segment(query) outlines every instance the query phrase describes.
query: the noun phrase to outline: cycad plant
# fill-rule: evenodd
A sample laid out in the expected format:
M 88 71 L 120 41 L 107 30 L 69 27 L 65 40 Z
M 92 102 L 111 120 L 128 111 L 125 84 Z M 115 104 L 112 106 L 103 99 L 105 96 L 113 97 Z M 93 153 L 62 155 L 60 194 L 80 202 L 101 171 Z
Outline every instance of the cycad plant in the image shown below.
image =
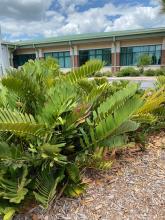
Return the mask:
M 104 149 L 112 149 L 121 147 L 127 143 L 129 132 L 134 131 L 139 127 L 138 117 L 145 102 L 138 91 L 138 85 L 133 83 L 125 83 L 121 88 L 116 90 L 105 80 L 88 80 L 87 77 L 94 73 L 99 72 L 104 64 L 100 61 L 95 60 L 88 62 L 83 66 L 64 75 L 60 71 L 57 63 L 53 59 L 49 58 L 42 61 L 30 61 L 23 66 L 20 70 L 10 70 L 6 77 L 2 78 L 0 89 L 0 214 L 5 216 L 4 219 L 11 219 L 15 212 L 20 210 L 24 205 L 27 200 L 34 200 L 46 208 L 61 194 L 76 197 L 85 191 L 85 185 L 82 181 L 80 170 L 83 162 L 87 166 L 89 161 L 96 160 L 97 167 L 104 168 L 110 168 L 111 162 L 103 161 L 102 157 Z

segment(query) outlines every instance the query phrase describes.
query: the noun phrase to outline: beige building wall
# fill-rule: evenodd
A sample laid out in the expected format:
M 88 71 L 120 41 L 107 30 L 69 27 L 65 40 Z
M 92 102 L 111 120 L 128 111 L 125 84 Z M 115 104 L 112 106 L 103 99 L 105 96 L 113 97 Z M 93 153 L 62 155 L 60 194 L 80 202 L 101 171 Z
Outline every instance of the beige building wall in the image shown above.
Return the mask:
M 66 51 L 70 51 L 71 59 L 71 63 L 76 67 L 78 66 L 79 58 L 79 50 L 97 49 L 106 48 L 111 48 L 112 56 L 112 66 L 106 67 L 104 67 L 103 71 L 109 71 L 113 70 L 116 71 L 121 68 L 120 67 L 120 48 L 122 47 L 137 46 L 149 45 L 162 44 L 164 49 L 164 42 L 163 37 L 159 37 L 157 38 L 153 38 L 137 39 L 123 40 L 114 42 L 111 40 L 96 40 L 95 42 L 91 42 L 83 43 L 85 42 L 79 43 L 75 43 L 75 41 L 73 45 L 63 45 L 63 46 L 58 45 L 43 47 L 38 48 L 38 47 L 34 48 L 24 49 L 20 49 L 18 48 L 15 53 L 16 55 L 27 54 L 35 53 L 36 54 L 36 58 L 40 58 L 44 57 L 44 53 L 55 52 Z M 159 66 L 152 65 L 148 68 L 158 68 Z M 64 68 L 63 71 L 65 72 L 69 70 Z M 161 53 L 164 57 L 165 52 Z M 165 60 L 165 58 L 162 59 Z
M 137 46 L 145 45 L 149 45 L 162 44 L 163 40 L 163 38 L 146 38 L 144 39 L 138 39 L 128 40 L 124 40 L 120 41 L 121 43 L 121 47 Z

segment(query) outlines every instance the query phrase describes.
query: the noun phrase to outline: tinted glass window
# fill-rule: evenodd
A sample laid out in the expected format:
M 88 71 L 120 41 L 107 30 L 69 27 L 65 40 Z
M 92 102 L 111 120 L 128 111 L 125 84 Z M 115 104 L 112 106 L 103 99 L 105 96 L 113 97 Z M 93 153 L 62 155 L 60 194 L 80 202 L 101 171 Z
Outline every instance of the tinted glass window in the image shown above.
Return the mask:
M 70 53 L 69 51 L 65 51 L 63 52 L 56 52 L 46 53 L 45 52 L 44 57 L 47 57 L 48 55 L 55 58 L 55 60 L 56 58 L 61 68 L 70 68 L 71 66 L 71 60 Z
M 146 45 L 148 46 L 144 46 L 126 47 L 122 47 L 121 50 L 120 62 L 121 66 L 137 65 L 139 60 L 140 56 L 144 54 L 149 55 L 152 59 L 151 65 L 159 65 L 161 62 L 161 45 Z
M 97 49 L 87 50 L 83 50 L 79 51 L 79 60 L 80 66 L 84 64 L 89 60 L 98 59 L 105 62 L 105 65 L 110 66 L 111 64 L 111 49 L 109 48 L 105 48 L 107 49 Z

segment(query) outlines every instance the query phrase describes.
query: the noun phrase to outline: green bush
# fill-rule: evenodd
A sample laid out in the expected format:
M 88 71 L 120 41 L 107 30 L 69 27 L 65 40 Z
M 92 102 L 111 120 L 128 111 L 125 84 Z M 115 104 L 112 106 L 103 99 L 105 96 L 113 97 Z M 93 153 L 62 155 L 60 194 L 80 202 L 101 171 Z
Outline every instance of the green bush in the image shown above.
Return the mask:
M 140 74 L 140 72 L 134 68 L 132 67 L 127 67 L 122 69 L 117 73 L 118 78 L 119 77 L 132 76 L 139 76 Z
M 106 71 L 108 72 L 104 72 L 103 75 L 108 77 L 112 77 L 113 75 L 114 74 L 110 71 Z
M 76 197 L 83 193 L 85 189 L 80 173 L 80 169 L 84 166 L 90 166 L 94 164 L 98 169 L 105 169 L 111 167 L 112 161 L 104 161 L 104 151 L 108 149 L 121 148 L 127 144 L 128 140 L 128 133 L 136 130 L 140 126 L 139 121 L 145 122 L 145 121 L 153 118 L 150 112 L 154 109 L 158 108 L 165 101 L 162 90 L 157 91 L 157 95 L 148 100 L 148 96 L 138 94 L 138 85 L 134 83 L 122 83 L 117 90 L 117 84 L 110 85 L 105 79 L 95 80 L 90 80 L 86 77 L 96 72 L 99 72 L 103 65 L 102 61 L 91 61 L 78 69 L 72 70 L 69 74 L 61 75 L 57 63 L 52 59 L 47 59 L 43 61 L 39 60 L 27 62 L 20 70 L 11 70 L 6 77 L 2 77 L 2 83 L 0 93 L 0 215 L 5 216 L 4 219 L 11 219 L 15 212 L 19 212 L 21 207 L 23 207 L 30 202 L 36 202 L 46 209 L 57 198 L 63 194 L 69 196 Z
M 158 76 L 165 76 L 165 68 L 159 68 L 161 69 L 156 69 L 155 71 L 155 75 Z
M 99 72 L 95 73 L 95 75 L 93 76 L 98 77 L 112 77 L 113 75 L 114 74 L 110 71 L 105 71 L 107 72 Z
M 156 76 L 156 71 L 152 69 L 147 69 L 149 70 L 145 70 L 143 73 L 144 76 Z
M 139 67 L 139 71 L 141 75 L 142 74 L 143 76 L 144 71 L 144 67 L 146 67 L 151 64 L 152 60 L 152 56 L 151 58 L 148 54 L 143 54 L 139 57 L 137 67 Z
M 94 77 L 103 77 L 103 73 L 101 72 L 96 72 L 94 75 Z
M 165 68 L 160 68 L 158 69 L 154 69 L 156 70 L 151 69 L 145 70 L 144 73 L 145 76 L 163 76 L 164 75 L 165 77 Z

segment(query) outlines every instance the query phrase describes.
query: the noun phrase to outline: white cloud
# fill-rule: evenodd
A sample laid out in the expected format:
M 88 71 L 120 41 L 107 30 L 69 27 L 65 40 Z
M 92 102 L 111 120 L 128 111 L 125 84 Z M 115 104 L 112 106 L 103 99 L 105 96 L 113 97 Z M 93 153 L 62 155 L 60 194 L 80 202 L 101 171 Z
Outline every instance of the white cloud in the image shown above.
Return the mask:
M 10 18 L 14 21 L 15 19 L 16 21 L 21 20 L 27 21 L 40 20 L 44 11 L 48 10 L 49 6 L 50 7 L 52 0 L 12 0 L 0 0 L 0 17 L 9 18 Z
M 0 6 L 4 6 L 0 8 L 0 22 L 2 25 L 2 30 L 10 40 L 16 39 L 29 38 L 33 38 L 39 35 L 46 37 L 61 35 L 81 33 L 94 32 L 118 30 L 142 28 L 153 27 L 165 26 L 165 16 L 160 15 L 160 7 L 159 2 L 155 0 L 151 0 L 148 7 L 140 5 L 134 4 L 128 5 L 124 5 L 117 6 L 111 3 L 106 4 L 102 7 L 90 8 L 80 12 L 77 8 L 86 4 L 88 0 L 46 0 L 0 0 Z M 58 10 L 54 10 L 51 6 L 54 1 Z
M 112 25 L 107 26 L 107 27 L 105 30 L 105 31 L 118 30 L 120 26 L 120 30 L 129 29 L 145 28 L 152 27 L 165 27 L 165 16 L 161 15 L 159 6 L 157 7 L 146 7 L 138 6 L 140 7 L 136 7 L 133 11 L 133 13 L 124 14 L 119 18 L 118 18 L 114 21 Z

